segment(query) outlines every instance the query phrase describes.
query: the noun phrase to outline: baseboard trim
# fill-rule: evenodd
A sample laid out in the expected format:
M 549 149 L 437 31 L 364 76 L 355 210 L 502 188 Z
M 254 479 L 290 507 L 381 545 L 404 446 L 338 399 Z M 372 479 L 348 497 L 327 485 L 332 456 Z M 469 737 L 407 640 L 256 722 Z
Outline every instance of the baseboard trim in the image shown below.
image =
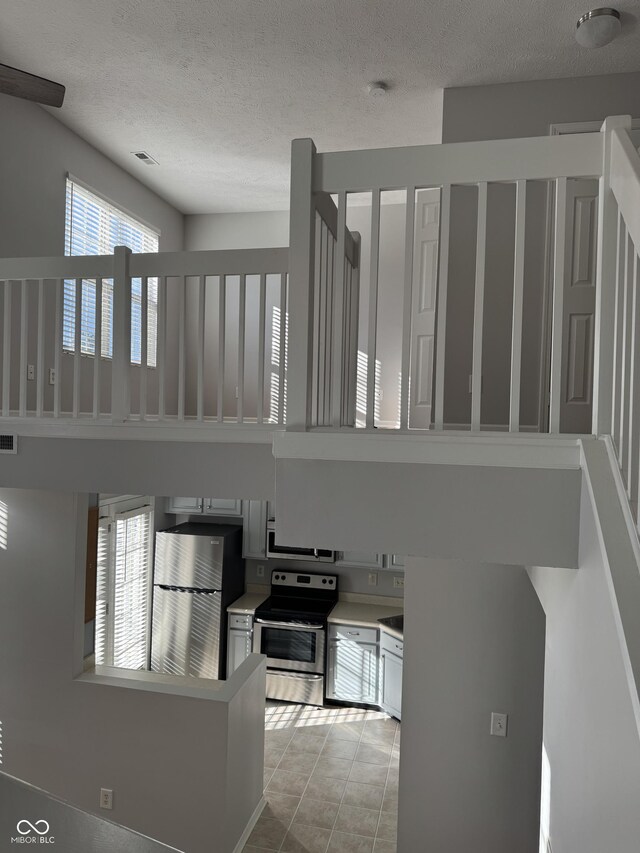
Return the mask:
M 245 846 L 252 831 L 266 805 L 266 800 L 263 796 L 256 807 L 247 824 L 238 842 L 234 848 L 233 853 L 241 853 L 241 852 Z

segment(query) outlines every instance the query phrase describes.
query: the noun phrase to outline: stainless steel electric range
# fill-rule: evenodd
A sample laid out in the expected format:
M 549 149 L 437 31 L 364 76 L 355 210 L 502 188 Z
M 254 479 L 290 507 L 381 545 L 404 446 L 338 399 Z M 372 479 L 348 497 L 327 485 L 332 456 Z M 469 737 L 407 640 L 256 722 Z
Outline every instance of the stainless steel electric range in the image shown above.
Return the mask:
M 336 575 L 314 574 L 274 569 L 271 578 L 271 596 L 255 610 L 253 651 L 267 655 L 267 698 L 322 706 L 324 695 L 325 658 L 327 618 L 338 599 L 338 579 Z

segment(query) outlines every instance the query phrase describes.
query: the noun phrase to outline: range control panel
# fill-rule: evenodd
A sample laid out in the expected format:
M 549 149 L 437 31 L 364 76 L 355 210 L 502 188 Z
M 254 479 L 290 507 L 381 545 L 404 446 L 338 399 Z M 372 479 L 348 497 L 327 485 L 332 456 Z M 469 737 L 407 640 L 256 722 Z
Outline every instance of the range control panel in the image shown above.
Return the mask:
M 271 577 L 271 581 L 272 587 L 293 587 L 309 589 L 337 589 L 337 575 L 314 574 L 285 571 L 278 569 L 273 569 Z

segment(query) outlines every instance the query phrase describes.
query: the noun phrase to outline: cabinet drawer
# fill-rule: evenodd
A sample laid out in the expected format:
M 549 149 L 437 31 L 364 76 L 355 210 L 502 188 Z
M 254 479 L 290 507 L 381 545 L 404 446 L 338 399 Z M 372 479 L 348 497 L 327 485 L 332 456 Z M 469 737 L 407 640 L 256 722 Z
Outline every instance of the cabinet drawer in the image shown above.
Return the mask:
M 253 620 L 251 615 L 235 614 L 229 614 L 229 628 L 251 629 Z
M 381 647 L 381 651 L 387 651 L 397 656 L 402 657 L 403 655 L 403 641 L 382 631 L 380 643 Z
M 353 642 L 366 643 L 372 643 L 374 644 L 378 642 L 378 630 L 374 628 L 368 628 L 350 625 L 330 625 L 329 632 L 330 639 L 334 639 L 349 640 Z

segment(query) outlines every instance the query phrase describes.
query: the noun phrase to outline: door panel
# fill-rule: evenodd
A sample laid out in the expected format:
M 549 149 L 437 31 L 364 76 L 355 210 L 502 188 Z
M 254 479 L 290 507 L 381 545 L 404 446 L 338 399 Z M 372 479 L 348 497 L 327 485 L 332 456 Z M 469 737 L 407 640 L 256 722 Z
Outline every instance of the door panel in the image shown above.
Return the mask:
M 440 213 L 440 189 L 426 189 L 416 192 L 416 204 L 412 307 L 410 388 L 409 399 L 409 428 L 424 429 L 430 427 L 431 419 L 435 341 L 435 331 Z
M 222 537 L 159 532 L 156 535 L 156 550 L 154 583 L 158 584 L 206 589 L 222 589 L 222 572 L 224 548 L 224 541 Z
M 594 326 L 596 271 L 598 181 L 567 181 L 567 249 L 565 261 L 565 283 L 563 320 L 562 399 L 560 417 L 560 427 L 562 432 L 590 434 L 592 427 L 592 409 Z

